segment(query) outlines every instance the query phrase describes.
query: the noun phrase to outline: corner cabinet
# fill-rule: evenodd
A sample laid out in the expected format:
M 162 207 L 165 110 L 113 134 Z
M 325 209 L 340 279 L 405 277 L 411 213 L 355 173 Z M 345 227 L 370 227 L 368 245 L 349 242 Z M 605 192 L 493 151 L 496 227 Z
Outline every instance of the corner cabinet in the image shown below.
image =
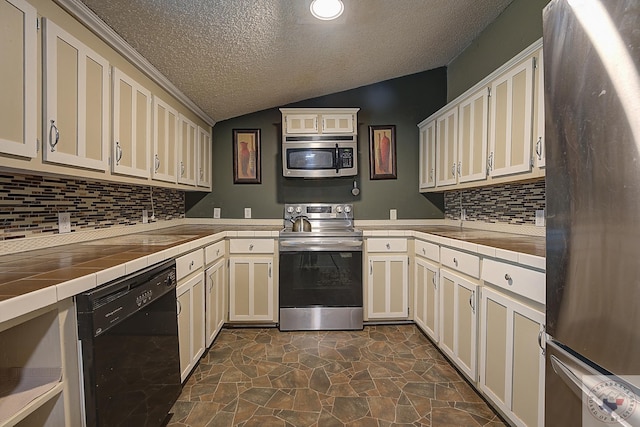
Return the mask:
M 385 319 L 408 319 L 409 315 L 408 304 L 408 291 L 409 293 L 407 242 L 405 238 L 371 238 L 366 241 L 367 253 L 367 260 L 366 264 L 367 276 L 366 320 Z
M 177 171 L 178 165 L 177 158 L 177 154 L 179 138 L 178 134 L 179 126 L 179 115 L 177 111 L 162 100 L 154 95 L 153 100 L 154 133 L 153 131 L 153 163 L 152 176 L 153 180 L 177 183 Z
M 229 322 L 263 322 L 276 323 L 274 304 L 276 304 L 274 281 L 274 252 L 275 244 L 273 239 L 230 239 L 229 244 L 230 249 L 229 266 Z
M 436 124 L 435 120 L 430 120 L 432 121 L 422 122 L 419 126 L 419 170 L 420 176 L 419 189 L 420 191 L 431 188 L 434 188 L 436 184 L 435 176 L 436 150 Z
M 137 177 L 146 178 L 150 177 L 151 129 L 151 114 L 152 108 L 150 91 L 145 88 L 118 68 L 113 67 L 113 134 L 112 157 L 112 169 L 113 173 Z
M 43 130 L 44 136 L 43 161 L 84 168 L 107 171 L 109 167 L 108 159 L 109 93 L 109 64 L 105 59 L 51 21 L 43 18 L 45 36 L 44 45 Z
M 24 157 L 33 158 L 37 156 L 37 73 L 37 18 L 36 9 L 24 0 L 0 0 L 0 26 L 4 35 L 0 39 L 0 50 L 2 57 L 0 64 L 0 92 L 3 96 L 0 100 L 0 153 Z
M 212 186 L 212 157 L 211 132 L 198 126 L 198 142 L 197 171 L 196 182 L 198 187 L 211 190 Z

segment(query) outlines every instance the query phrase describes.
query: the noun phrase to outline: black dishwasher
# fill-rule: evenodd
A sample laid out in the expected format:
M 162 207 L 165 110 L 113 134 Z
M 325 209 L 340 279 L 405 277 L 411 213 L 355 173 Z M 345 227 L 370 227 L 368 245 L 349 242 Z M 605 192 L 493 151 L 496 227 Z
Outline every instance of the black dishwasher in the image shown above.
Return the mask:
M 132 275 L 106 284 L 76 297 L 79 335 L 85 400 L 85 414 L 87 426 L 162 426 L 181 390 L 176 299 L 176 282 L 175 261 L 171 260 L 145 269 Z

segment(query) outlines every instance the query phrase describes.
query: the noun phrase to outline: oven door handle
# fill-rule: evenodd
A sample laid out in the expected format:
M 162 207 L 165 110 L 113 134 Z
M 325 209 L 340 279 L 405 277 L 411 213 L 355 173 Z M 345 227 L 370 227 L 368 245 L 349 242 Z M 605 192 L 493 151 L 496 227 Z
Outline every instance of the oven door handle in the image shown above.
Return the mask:
M 302 250 L 307 249 L 312 251 L 315 250 L 322 250 L 322 248 L 332 249 L 337 251 L 342 250 L 361 250 L 363 243 L 362 241 L 307 241 L 303 240 L 289 241 L 283 241 L 281 240 L 279 244 L 281 250 Z

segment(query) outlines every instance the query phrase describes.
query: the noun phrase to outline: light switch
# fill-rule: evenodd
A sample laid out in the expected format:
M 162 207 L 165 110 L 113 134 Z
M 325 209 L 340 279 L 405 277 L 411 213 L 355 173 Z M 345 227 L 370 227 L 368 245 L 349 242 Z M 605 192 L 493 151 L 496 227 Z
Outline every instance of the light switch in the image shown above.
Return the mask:
M 251 218 L 251 208 L 244 208 L 244 218 L 247 219 Z
M 395 209 L 390 209 L 390 220 L 396 220 L 397 218 L 397 210 Z

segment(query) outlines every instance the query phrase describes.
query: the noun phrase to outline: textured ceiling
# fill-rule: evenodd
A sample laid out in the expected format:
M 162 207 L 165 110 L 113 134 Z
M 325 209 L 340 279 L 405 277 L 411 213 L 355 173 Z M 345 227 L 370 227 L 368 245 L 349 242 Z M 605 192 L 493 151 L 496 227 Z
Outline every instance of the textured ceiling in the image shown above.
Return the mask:
M 217 121 L 310 98 L 350 89 L 446 65 L 458 55 L 513 0 L 344 0 L 345 8 L 343 15 L 334 21 L 318 21 L 309 12 L 310 0 L 81 0 L 211 117 Z

